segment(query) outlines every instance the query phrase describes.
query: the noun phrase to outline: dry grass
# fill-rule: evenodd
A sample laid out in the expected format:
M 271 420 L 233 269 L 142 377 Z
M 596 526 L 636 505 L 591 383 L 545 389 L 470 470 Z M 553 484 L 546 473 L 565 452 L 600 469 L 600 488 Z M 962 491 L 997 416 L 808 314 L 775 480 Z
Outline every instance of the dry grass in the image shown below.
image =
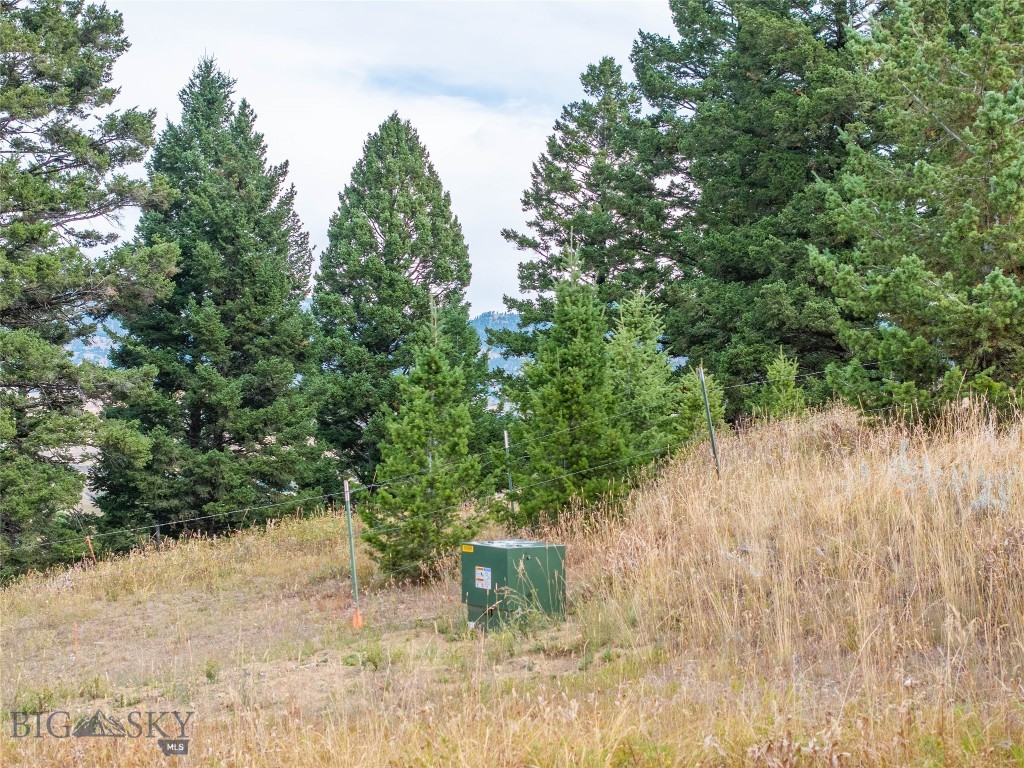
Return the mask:
M 703 765 L 1024 765 L 1024 420 L 996 427 L 968 408 L 929 431 L 897 426 L 870 428 L 847 409 L 733 434 L 722 440 L 723 480 L 710 471 L 705 447 L 676 461 L 632 499 L 622 514 L 575 515 L 547 534 L 569 544 L 571 614 L 566 622 L 482 637 L 466 631 L 453 562 L 439 582 L 428 587 L 385 584 L 366 558 L 359 562 L 369 627 L 353 633 L 343 521 L 328 516 L 302 520 L 216 542 L 192 541 L 66 574 L 30 577 L 0 593 L 1 704 L 77 711 L 188 708 L 197 711 L 190 758 L 164 758 L 151 740 L 39 739 L 0 739 L 0 764 L 29 765 L 279 765 L 638 766 Z M 71 660 L 76 622 L 80 652 Z

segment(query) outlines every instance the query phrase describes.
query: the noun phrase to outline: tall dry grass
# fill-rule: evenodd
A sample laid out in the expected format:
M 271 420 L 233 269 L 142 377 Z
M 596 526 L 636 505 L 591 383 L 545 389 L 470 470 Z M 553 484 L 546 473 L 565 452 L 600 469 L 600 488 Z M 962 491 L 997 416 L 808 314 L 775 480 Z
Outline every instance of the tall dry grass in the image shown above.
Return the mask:
M 731 437 L 722 448 L 726 460 L 720 484 L 700 456 L 680 460 L 634 499 L 626 518 L 610 525 L 587 523 L 582 515 L 562 527 L 582 565 L 584 577 L 578 588 L 585 608 L 609 601 L 634 635 L 675 648 L 713 648 L 739 656 L 753 653 L 766 662 L 788 665 L 811 654 L 821 664 L 855 655 L 862 673 L 857 684 L 878 684 L 883 673 L 941 654 L 960 666 L 984 667 L 993 680 L 1020 673 L 1024 654 L 1024 479 L 1021 421 L 998 427 L 974 408 L 949 414 L 937 429 L 896 425 L 870 429 L 851 411 L 839 410 L 801 422 L 782 422 Z
M 562 626 L 543 622 L 485 637 L 466 632 L 453 571 L 429 588 L 374 589 L 366 599 L 371 628 L 358 635 L 343 625 L 349 606 L 314 607 L 326 584 L 343 591 L 343 536 L 331 520 L 293 522 L 267 535 L 247 534 L 226 543 L 185 543 L 170 551 L 110 564 L 81 577 L 82 608 L 99 599 L 96 616 L 163 598 L 167 580 L 182 588 L 258 594 L 285 607 L 262 620 L 279 622 L 277 644 L 241 633 L 231 654 L 218 653 L 216 628 L 239 618 L 228 610 L 186 627 L 193 663 L 176 666 L 181 691 L 161 701 L 191 703 L 199 713 L 189 765 L 291 765 L 630 766 L 705 765 L 1024 765 L 1024 420 L 996 423 L 977 407 L 952 410 L 938 426 L 872 425 L 847 408 L 731 434 L 722 438 L 723 479 L 716 479 L 704 446 L 676 459 L 619 510 L 579 510 L 545 533 L 568 543 L 571 613 Z M 5 675 L 17 674 L 24 690 L 60 674 L 59 665 L 23 662 L 6 651 L 20 640 L 18 623 L 59 621 L 61 608 L 40 608 L 34 598 L 52 582 L 37 577 L 3 592 Z M 77 758 L 96 765 L 146 765 L 163 760 L 152 744 L 79 742 Z M 4 740 L 0 756 L 13 764 L 64 764 L 72 753 L 64 742 Z M 109 686 L 114 693 L 135 692 L 143 703 L 156 699 L 140 668 L 122 662 Z M 295 558 L 271 568 L 248 557 L 274 540 Z M 290 625 L 313 644 L 297 650 L 287 645 Z M 94 709 L 113 699 L 72 692 Z M 209 675 L 211 657 L 223 672 Z

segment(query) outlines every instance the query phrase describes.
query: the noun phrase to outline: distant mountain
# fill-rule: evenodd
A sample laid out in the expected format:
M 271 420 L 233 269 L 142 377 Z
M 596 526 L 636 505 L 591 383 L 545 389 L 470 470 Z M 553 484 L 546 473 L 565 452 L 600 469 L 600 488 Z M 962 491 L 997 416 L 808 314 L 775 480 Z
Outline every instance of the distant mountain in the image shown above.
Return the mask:
M 486 336 L 488 329 L 498 329 L 518 330 L 520 320 L 518 313 L 487 311 L 471 319 L 470 324 L 477 332 L 483 345 L 487 351 L 489 362 L 489 367 L 492 371 L 499 369 L 514 375 L 519 373 L 526 358 L 513 357 L 506 359 L 502 357 L 500 353 L 488 345 Z
M 486 329 L 500 329 L 517 330 L 519 322 L 519 314 L 512 312 L 505 312 L 487 311 L 475 317 L 470 320 L 470 325 L 476 329 L 482 341 L 486 343 Z
M 501 369 L 512 374 L 518 374 L 525 359 L 521 358 L 503 359 L 499 353 L 487 346 L 486 333 L 488 329 L 518 329 L 519 315 L 515 313 L 504 313 L 489 311 L 472 318 L 470 323 L 480 336 L 481 342 L 487 350 L 490 370 Z M 85 361 L 109 367 L 109 358 L 114 342 L 102 327 L 94 336 L 73 341 L 67 347 L 76 363 Z M 118 334 L 122 328 L 111 321 L 112 330 Z
M 114 344 L 113 340 L 103 327 L 99 327 L 95 335 L 81 339 L 77 339 L 68 344 L 66 348 L 72 353 L 73 360 L 77 363 L 83 362 L 89 362 L 106 367 L 110 365 L 109 356 Z M 120 325 L 114 321 L 107 321 L 114 333 L 120 333 L 122 329 Z

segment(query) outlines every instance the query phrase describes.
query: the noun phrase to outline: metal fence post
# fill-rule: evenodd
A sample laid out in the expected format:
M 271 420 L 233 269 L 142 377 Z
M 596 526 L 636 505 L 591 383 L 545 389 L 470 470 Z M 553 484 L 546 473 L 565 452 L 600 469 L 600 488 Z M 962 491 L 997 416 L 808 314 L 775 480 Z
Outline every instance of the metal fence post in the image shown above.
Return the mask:
M 514 488 L 510 455 L 510 446 L 508 432 L 504 429 L 504 445 L 506 456 L 506 461 L 508 480 L 508 484 L 510 508 L 510 512 L 513 519 L 515 518 Z
M 706 417 L 709 430 L 710 439 L 715 465 L 717 476 L 721 480 L 721 473 L 714 428 L 706 385 L 704 371 L 702 365 L 698 369 L 699 378 L 705 407 Z
M 356 563 L 353 526 L 352 521 L 349 480 L 344 480 L 344 491 L 346 512 L 350 549 L 351 576 L 352 580 L 355 609 L 352 620 L 353 627 L 359 630 L 363 625 L 363 621 L 360 610 L 358 592 L 358 581 L 356 569 Z

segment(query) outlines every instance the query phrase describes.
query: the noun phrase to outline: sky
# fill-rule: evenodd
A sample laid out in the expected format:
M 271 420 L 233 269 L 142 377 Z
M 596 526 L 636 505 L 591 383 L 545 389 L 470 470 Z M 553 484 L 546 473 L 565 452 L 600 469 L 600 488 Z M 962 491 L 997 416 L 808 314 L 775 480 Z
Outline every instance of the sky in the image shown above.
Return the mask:
M 412 122 L 428 150 L 464 230 L 474 271 L 467 296 L 475 313 L 503 309 L 502 294 L 517 293 L 516 265 L 526 257 L 501 238 L 501 228 L 523 229 L 526 218 L 519 202 L 531 170 L 563 106 L 582 97 L 579 73 L 606 54 L 616 57 L 630 77 L 629 52 L 638 30 L 672 34 L 668 0 L 541 1 L 485 2 L 481 0 L 394 2 L 183 2 L 179 0 L 107 0 L 107 5 L 122 12 L 131 49 L 117 62 L 113 82 L 122 90 L 116 106 L 158 110 L 158 130 L 181 114 L 177 95 L 201 56 L 210 55 L 237 81 L 236 96 L 248 99 L 258 115 L 257 128 L 265 134 L 270 162 L 290 161 L 290 179 L 298 189 L 296 207 L 318 252 L 326 245 L 327 225 L 367 137 L 393 112 Z

